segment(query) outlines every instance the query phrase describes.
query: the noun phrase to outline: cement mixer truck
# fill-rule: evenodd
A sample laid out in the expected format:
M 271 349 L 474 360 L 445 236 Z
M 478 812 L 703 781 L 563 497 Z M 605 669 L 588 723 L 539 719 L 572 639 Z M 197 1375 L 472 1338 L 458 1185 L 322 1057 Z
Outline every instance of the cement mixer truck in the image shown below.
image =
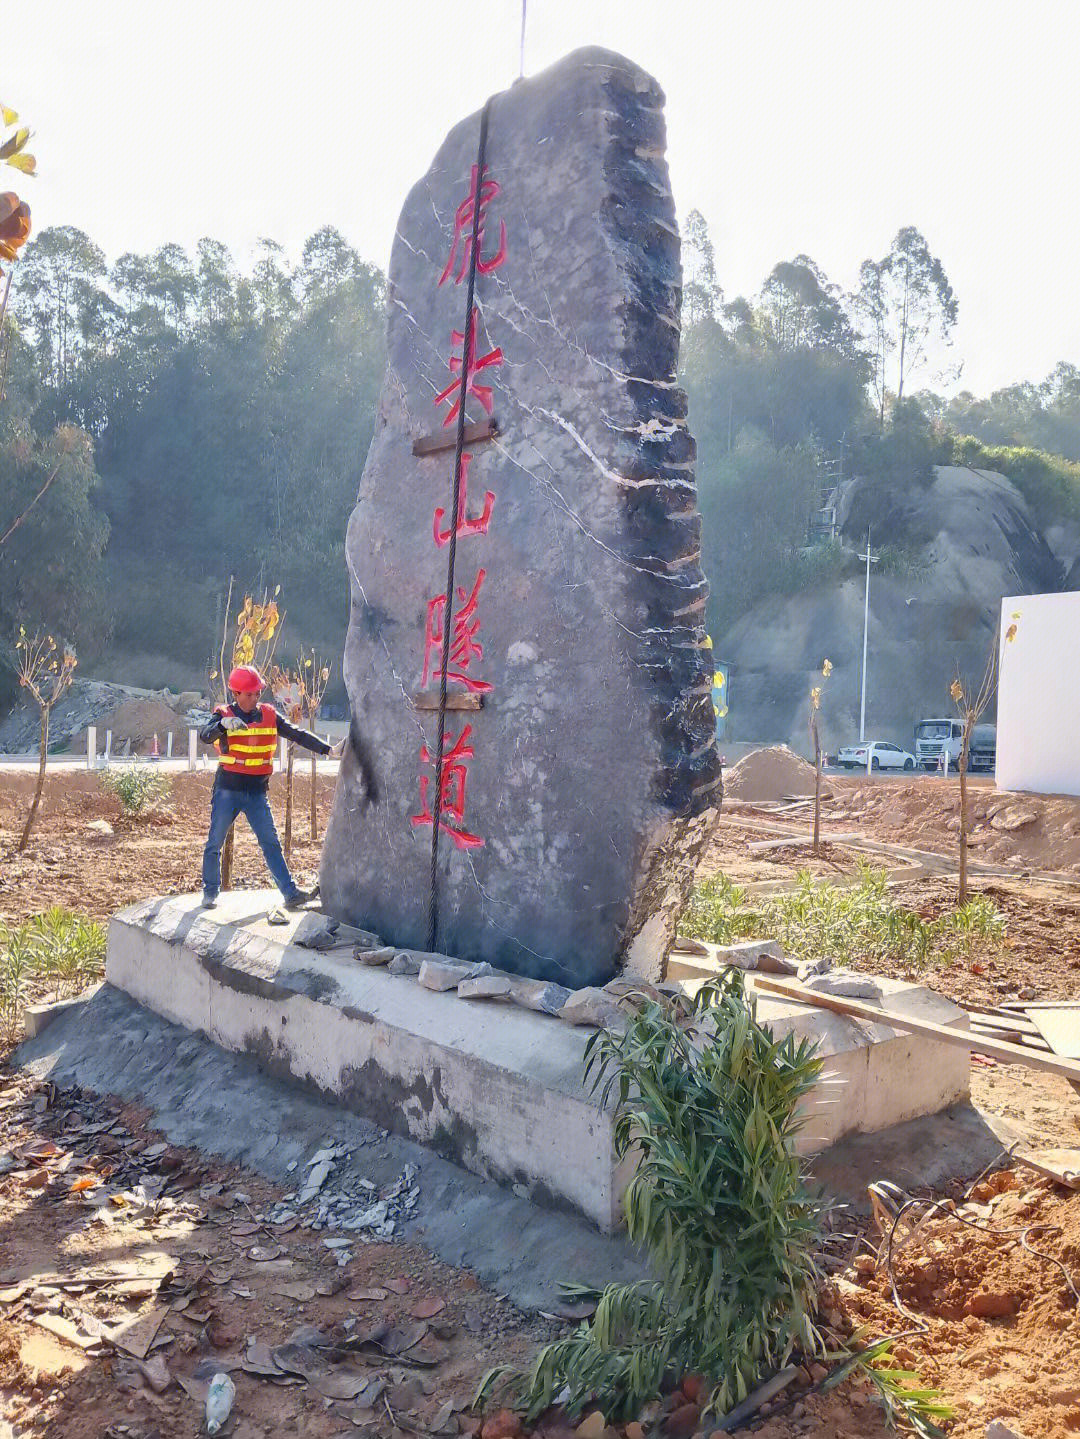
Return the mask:
M 958 768 L 962 746 L 963 728 L 962 721 L 954 717 L 922 719 L 915 727 L 914 742 L 916 762 L 929 772 L 944 768 L 942 756 L 947 756 L 948 771 L 955 772 Z M 973 772 L 991 772 L 995 769 L 996 751 L 996 731 L 994 725 L 980 724 L 974 726 L 969 750 L 969 769 Z
M 941 765 L 943 754 L 948 756 L 948 768 L 954 772 L 957 768 L 962 745 L 963 725 L 958 718 L 924 718 L 916 724 L 914 732 L 914 743 L 916 762 L 928 771 L 937 770 Z

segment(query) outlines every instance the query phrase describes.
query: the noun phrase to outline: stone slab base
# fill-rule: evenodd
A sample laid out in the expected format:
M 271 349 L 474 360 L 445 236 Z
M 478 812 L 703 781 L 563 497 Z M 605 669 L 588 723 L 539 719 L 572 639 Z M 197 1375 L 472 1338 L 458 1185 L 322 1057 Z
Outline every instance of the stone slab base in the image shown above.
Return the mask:
M 107 981 L 164 1018 L 204 1034 L 224 1049 L 253 1055 L 268 1072 L 310 1084 L 393 1133 L 407 1135 L 466 1168 L 540 1202 L 578 1211 L 607 1232 L 618 1227 L 628 1168 L 615 1164 L 611 1111 L 602 1110 L 581 1083 L 582 1057 L 591 1029 L 573 1027 L 555 1017 L 495 1002 L 473 1001 L 422 987 L 414 979 L 356 963 L 350 945 L 321 954 L 297 945 L 315 916 L 291 915 L 287 926 L 269 926 L 266 916 L 279 902 L 275 891 L 238 891 L 223 895 L 216 911 L 201 911 L 197 895 L 149 900 L 118 914 L 109 925 Z M 868 1025 L 761 995 L 758 1015 L 779 1033 L 792 1029 L 819 1038 L 827 1072 L 808 1109 L 802 1147 L 814 1152 L 848 1133 L 871 1131 L 938 1110 L 968 1096 L 967 1052 L 900 1033 L 886 1025 Z M 881 980 L 884 1007 L 955 1022 L 960 1010 L 918 986 Z

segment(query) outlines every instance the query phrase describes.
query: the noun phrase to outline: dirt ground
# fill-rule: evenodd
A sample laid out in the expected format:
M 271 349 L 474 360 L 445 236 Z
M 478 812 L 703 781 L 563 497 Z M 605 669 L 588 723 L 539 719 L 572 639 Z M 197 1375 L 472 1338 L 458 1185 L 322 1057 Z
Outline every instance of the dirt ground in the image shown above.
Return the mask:
M 1080 800 L 1074 797 L 998 793 L 987 776 L 972 776 L 969 780 L 970 827 L 969 844 L 972 860 L 982 864 L 1008 866 L 1017 869 L 1080 874 Z M 851 832 L 856 830 L 903 846 L 956 855 L 959 829 L 959 779 L 925 775 L 905 780 L 886 778 L 877 782 L 829 775 L 829 787 L 834 796 L 825 810 L 830 824 Z
M 970 892 L 985 895 L 1005 917 L 1007 932 L 1003 944 L 991 941 L 976 945 L 965 961 L 933 961 L 920 968 L 884 964 L 868 954 L 859 962 L 862 969 L 917 980 L 965 1005 L 996 1005 L 1005 1000 L 1049 1000 L 1080 999 L 1080 885 L 1041 882 L 1031 878 L 990 877 L 971 874 Z M 860 852 L 826 838 L 817 861 L 809 850 L 810 819 L 786 819 L 770 813 L 766 820 L 742 813 L 723 818 L 702 862 L 702 873 L 721 872 L 744 887 L 790 880 L 801 870 L 807 870 L 817 879 L 840 881 L 854 877 L 859 859 L 887 870 L 896 902 L 930 920 L 956 904 L 956 877 L 923 873 L 898 857 Z M 800 832 L 795 842 L 766 850 L 756 849 L 782 824 Z M 867 825 L 859 830 L 868 837 L 902 845 L 885 825 Z M 824 834 L 841 828 L 827 810 L 823 815 Z
M 39 1433 L 62 1439 L 176 1439 L 199 1433 L 206 1374 L 226 1368 L 237 1386 L 233 1435 L 240 1439 L 276 1434 L 328 1439 L 359 1432 L 399 1439 L 409 1434 L 475 1435 L 467 1402 L 491 1364 L 528 1358 L 540 1343 L 566 1332 L 564 1320 L 522 1315 L 474 1280 L 406 1244 L 354 1244 L 343 1266 L 312 1231 L 260 1219 L 283 1195 L 257 1177 L 173 1148 L 144 1126 L 144 1116 L 101 1097 L 35 1086 L 0 1069 L 0 1435 Z M 1080 1198 L 1020 1169 L 994 1181 L 970 1210 L 935 1214 L 892 1262 L 903 1313 L 892 1300 L 887 1266 L 876 1268 L 869 1251 L 881 1237 L 867 1230 L 859 1257 L 830 1265 L 823 1310 L 833 1333 L 906 1334 L 897 1353 L 956 1408 L 946 1430 L 958 1439 L 982 1439 L 989 1419 L 1003 1417 L 1029 1439 L 1061 1439 L 1080 1430 L 1080 1297 Z M 128 821 L 85 771 L 50 777 L 40 824 L 26 856 L 5 859 L 0 879 L 0 918 L 13 924 L 57 902 L 99 919 L 144 896 L 197 889 L 210 776 L 176 776 L 171 800 L 155 816 Z M 976 882 L 1008 916 L 1008 942 L 992 955 L 929 970 L 919 977 L 959 999 L 995 1002 L 1033 985 L 1041 998 L 1080 995 L 1080 890 L 996 879 Z M 832 780 L 826 828 L 949 853 L 949 781 L 874 783 Z M 1080 1145 L 1080 1101 L 1067 1084 L 1016 1067 L 974 1065 L 975 1100 L 1043 1144 Z M 758 1428 L 763 1438 L 882 1439 L 889 1432 L 875 1400 L 860 1386 L 816 1394 L 807 1371 Z M 1080 861 L 1080 804 L 1051 800 L 1032 823 L 994 835 L 991 846 L 1025 847 L 1023 864 L 1058 870 Z M 352 1348 L 344 1364 L 283 1386 L 255 1373 L 268 1348 L 315 1338 L 304 1325 Z M 763 833 L 748 825 L 727 835 L 734 867 L 753 866 L 753 879 L 788 879 L 800 865 L 799 851 L 751 852 Z M 0 846 L 8 852 L 28 801 L 33 776 L 0 775 Z M 294 868 L 302 879 L 314 877 L 319 849 L 307 839 L 307 774 L 298 783 Z M 948 881 L 925 875 L 897 888 L 902 900 L 929 915 L 948 902 Z M 261 887 L 267 880 L 257 849 L 245 831 L 238 844 L 237 882 Z M 665 1439 L 690 1439 L 706 1419 L 684 1432 L 667 1417 L 677 1401 L 669 1396 L 656 1426 Z M 1077 821 L 1076 861 L 1046 831 Z M 326 1397 L 358 1374 L 376 1383 L 348 1400 Z M 847 872 L 853 855 L 837 844 L 823 862 Z M 333 781 L 319 781 L 320 827 L 328 818 Z M 567 1426 L 554 1417 L 541 1439 L 569 1439 Z M 495 1425 L 483 1439 L 514 1439 L 512 1429 Z M 272 800 L 281 825 L 283 802 L 279 779 Z M 600 1427 L 592 1439 L 620 1439 L 620 1431 Z M 111 836 L 87 827 L 108 820 Z M 990 791 L 979 822 L 989 826 Z M 152 1344 L 141 1359 L 124 1350 Z
M 412 1432 L 458 1433 L 451 1412 L 470 1404 L 479 1377 L 497 1361 L 520 1359 L 564 1325 L 518 1313 L 466 1274 L 453 1271 L 412 1246 L 350 1243 L 346 1264 L 311 1230 L 259 1220 L 281 1196 L 260 1180 L 167 1145 L 142 1128 L 142 1115 L 117 1103 L 6 1077 L 0 1090 L 0 1147 L 21 1169 L 0 1182 L 0 1412 L 14 1427 L 68 1439 L 99 1439 L 104 1433 L 175 1439 L 199 1433 L 207 1376 L 224 1369 L 237 1385 L 237 1437 L 270 1434 L 322 1437 L 353 1431 L 353 1415 L 387 1434 L 396 1423 Z M 315 1326 L 329 1339 L 356 1343 L 357 1360 L 337 1368 L 385 1383 L 376 1405 L 328 1400 L 316 1385 L 299 1380 L 285 1388 L 255 1373 L 248 1341 L 274 1350 L 306 1326 Z M 166 1194 L 142 1204 L 137 1184 L 151 1172 L 165 1176 Z M 94 1202 L 110 1190 L 115 1196 L 100 1210 Z
M 151 895 L 188 892 L 201 888 L 201 859 L 208 821 L 212 773 L 172 775 L 172 797 L 143 818 L 124 817 L 119 801 L 102 790 L 96 776 L 84 770 L 63 770 L 47 776 L 46 788 L 29 848 L 24 854 L 7 856 L 21 829 L 36 777 L 29 773 L 0 772 L 0 852 L 6 855 L 0 873 L 0 920 L 11 924 L 56 903 L 102 921 L 119 908 Z M 310 772 L 301 760 L 295 781 L 294 847 L 289 863 L 300 882 L 315 880 L 321 843 L 309 840 Z M 234 887 L 266 887 L 270 882 L 262 857 L 245 822 L 238 823 L 234 868 Z M 333 798 L 333 777 L 317 776 L 319 834 L 324 834 Z M 271 801 L 280 833 L 284 833 L 284 781 L 276 777 L 271 789 Z M 93 822 L 105 820 L 114 834 L 103 834 L 89 827 Z

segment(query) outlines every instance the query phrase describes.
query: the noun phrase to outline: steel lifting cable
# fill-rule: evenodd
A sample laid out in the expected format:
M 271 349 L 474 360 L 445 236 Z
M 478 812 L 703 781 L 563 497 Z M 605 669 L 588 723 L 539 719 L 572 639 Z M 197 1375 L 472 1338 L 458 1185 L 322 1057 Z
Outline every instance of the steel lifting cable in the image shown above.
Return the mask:
M 467 295 L 454 457 L 454 470 L 446 588 L 444 600 L 435 773 L 435 794 L 430 807 L 432 814 L 432 832 L 428 918 L 428 949 L 433 952 L 437 946 L 439 918 L 438 873 L 439 840 L 442 809 L 447 693 L 453 610 L 457 531 L 462 475 L 461 465 L 464 442 L 466 400 L 472 355 L 474 329 L 472 323 L 476 274 L 479 251 L 481 204 L 490 104 L 489 98 L 481 114 L 467 287 Z

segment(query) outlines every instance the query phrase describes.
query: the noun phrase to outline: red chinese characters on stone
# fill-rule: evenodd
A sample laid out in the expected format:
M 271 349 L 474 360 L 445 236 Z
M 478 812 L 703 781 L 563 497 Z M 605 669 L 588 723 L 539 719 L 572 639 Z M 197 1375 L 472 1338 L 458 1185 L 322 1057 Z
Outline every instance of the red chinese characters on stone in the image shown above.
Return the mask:
M 476 638 L 481 623 L 476 614 L 480 589 L 486 576 L 486 571 L 480 568 L 468 597 L 463 586 L 456 587 L 460 608 L 453 614 L 447 675 L 447 683 L 461 684 L 469 693 L 488 693 L 493 689 L 491 684 L 466 673 L 473 661 L 483 659 L 483 648 Z M 446 597 L 443 593 L 428 602 L 422 680 L 423 686 L 442 677 L 441 660 Z
M 458 849 L 481 848 L 486 843 L 481 837 L 466 830 L 464 824 L 467 776 L 467 762 L 476 754 L 470 742 L 472 727 L 466 724 L 457 740 L 444 751 L 442 777 L 438 807 L 440 830 L 450 836 Z M 410 816 L 413 828 L 434 824 L 429 795 L 431 777 L 427 774 L 420 775 L 421 814 Z M 425 743 L 421 749 L 421 762 L 425 765 L 434 764 L 431 754 Z
M 470 314 L 468 330 L 468 351 L 469 359 L 466 395 L 475 397 L 490 417 L 493 412 L 493 391 L 491 387 L 477 383 L 478 374 L 488 368 L 502 365 L 504 357 L 500 346 L 482 356 L 476 355 L 476 309 Z M 449 361 L 449 368 L 455 377 L 450 384 L 435 396 L 436 407 L 451 399 L 451 407 L 443 422 L 444 429 L 456 421 L 460 408 L 460 381 L 466 337 L 461 331 L 452 330 L 452 344 L 463 347 L 463 355 L 453 354 Z
M 469 593 L 462 585 L 427 602 L 422 685 L 444 680 L 476 695 L 490 692 L 493 686 L 473 673 L 483 659 L 483 647 L 479 640 L 478 598 L 487 573 L 480 568 Z M 487 275 L 503 266 L 507 255 L 507 228 L 500 219 L 497 248 L 484 256 L 487 212 L 502 190 L 486 169 L 472 166 L 468 194 L 456 208 L 450 252 L 438 283 L 460 285 L 474 265 L 476 275 Z M 432 804 L 430 773 L 420 773 L 421 813 L 410 816 L 412 828 L 439 825 L 435 834 L 446 832 L 459 850 L 481 847 L 486 842 L 464 826 L 468 763 L 474 756 L 471 725 L 466 723 L 456 741 L 446 737 L 438 799 Z M 493 414 L 493 386 L 481 382 L 484 371 L 504 364 L 500 346 L 477 355 L 477 308 L 470 308 L 465 332 L 452 330 L 452 353 L 448 361 L 452 381 L 434 397 L 436 407 L 449 406 L 442 427 L 463 423 L 462 406 L 471 396 L 489 416 Z M 435 508 L 432 529 L 435 546 L 440 549 L 459 537 L 488 534 L 496 496 L 487 489 L 479 515 L 468 513 L 468 478 L 472 455 L 465 451 L 462 455 L 456 514 L 449 518 L 443 506 Z M 425 742 L 421 748 L 421 765 L 436 768 L 436 761 Z M 448 655 L 444 678 L 442 664 L 444 644 Z M 462 394 L 462 371 L 468 372 Z M 474 253 L 473 221 L 477 218 Z
M 473 243 L 472 226 L 477 193 L 478 166 L 472 165 L 469 194 L 459 205 L 455 213 L 454 230 L 450 254 L 438 283 L 441 287 L 453 273 L 454 285 L 460 285 L 468 272 Z M 478 253 L 476 267 L 477 273 L 483 275 L 490 274 L 505 262 L 507 247 L 507 234 L 505 222 L 500 220 L 499 244 L 495 254 L 486 261 L 483 257 L 486 210 L 502 190 L 497 182 L 489 178 L 485 165 L 483 182 L 480 189 L 480 213 L 478 231 Z
M 496 495 L 490 491 L 485 492 L 483 510 L 479 516 L 471 517 L 466 514 L 468 469 L 473 456 L 466 452 L 461 456 L 461 479 L 456 521 L 454 528 L 458 537 L 487 534 L 489 528 Z M 441 506 L 434 511 L 433 528 L 434 542 L 440 549 L 450 542 L 452 532 L 450 526 L 444 524 L 446 512 Z

